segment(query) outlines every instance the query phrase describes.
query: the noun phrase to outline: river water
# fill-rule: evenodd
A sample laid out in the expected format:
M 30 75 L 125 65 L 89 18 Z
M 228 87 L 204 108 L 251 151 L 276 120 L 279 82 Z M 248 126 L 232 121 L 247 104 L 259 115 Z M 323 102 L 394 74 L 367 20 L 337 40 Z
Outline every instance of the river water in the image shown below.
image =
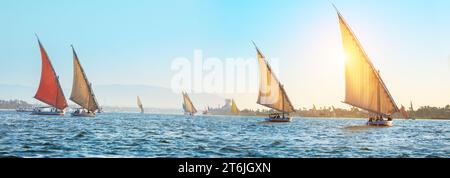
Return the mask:
M 101 113 L 95 118 L 74 118 L 68 115 L 63 117 L 41 116 L 32 116 L 27 113 L 19 113 L 11 111 L 0 111 L 0 157 L 41 157 L 60 158 L 107 157 L 159 157 L 182 158 L 190 157 L 209 158 L 320 158 L 364 158 L 405 157 L 420 158 L 437 157 L 450 158 L 450 120 L 394 120 L 395 127 L 380 128 L 364 126 L 366 119 L 297 118 L 291 123 L 265 123 L 261 117 L 203 116 L 188 117 L 180 115 L 167 115 L 124 113 Z

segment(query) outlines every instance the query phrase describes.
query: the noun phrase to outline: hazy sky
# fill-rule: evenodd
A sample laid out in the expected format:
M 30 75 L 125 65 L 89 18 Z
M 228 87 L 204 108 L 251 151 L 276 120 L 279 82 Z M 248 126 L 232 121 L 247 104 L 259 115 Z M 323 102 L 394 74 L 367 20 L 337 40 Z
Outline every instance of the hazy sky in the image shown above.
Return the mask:
M 95 85 L 108 84 L 131 84 L 164 86 L 170 89 L 170 82 L 173 75 L 171 64 L 174 58 L 181 57 L 193 58 L 194 50 L 199 49 L 203 51 L 205 57 L 216 57 L 220 59 L 231 57 L 256 58 L 255 50 L 249 41 L 254 40 L 268 58 L 275 57 L 280 59 L 280 70 L 278 78 L 282 81 L 295 107 L 310 107 L 314 104 L 344 106 L 341 102 L 344 98 L 344 61 L 340 58 L 342 48 L 338 18 L 330 2 L 335 3 L 357 36 L 376 67 L 381 70 L 381 74 L 387 86 L 397 103 L 407 105 L 411 99 L 417 105 L 429 105 L 442 106 L 450 103 L 450 1 L 446 0 L 309 0 L 156 0 L 115 1 L 107 0 L 1 0 L 0 7 L 0 84 L 21 85 L 37 87 L 39 82 L 41 65 L 39 50 L 33 33 L 38 33 L 49 55 L 64 88 L 70 88 L 72 81 L 72 55 L 70 49 L 70 43 L 74 45 L 91 82 Z M 256 91 L 236 98 L 237 103 L 243 107 L 256 107 Z

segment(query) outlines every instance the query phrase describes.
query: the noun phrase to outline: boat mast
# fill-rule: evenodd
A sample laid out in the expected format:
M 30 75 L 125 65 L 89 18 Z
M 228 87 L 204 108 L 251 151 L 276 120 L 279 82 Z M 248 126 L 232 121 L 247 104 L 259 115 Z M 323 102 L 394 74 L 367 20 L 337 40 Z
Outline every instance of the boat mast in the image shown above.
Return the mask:
M 282 95 L 282 105 L 283 115 L 282 115 L 284 119 L 285 115 L 284 102 L 284 95 Z M 283 85 L 280 84 L 280 87 L 283 88 Z
M 58 102 L 59 92 L 56 92 L 56 99 L 55 97 L 56 103 L 55 101 L 56 105 L 57 106 L 58 106 Z M 58 84 L 59 86 L 59 76 L 55 76 L 57 77 Z
M 378 83 L 377 86 L 377 112 L 379 113 L 377 113 L 380 117 L 381 115 L 381 103 L 380 99 L 381 101 L 380 96 L 380 83 Z M 378 75 L 380 73 L 379 69 L 378 71 Z
M 89 112 L 90 106 L 90 100 L 91 94 L 89 94 L 88 97 L 88 106 L 87 104 L 88 108 L 86 108 Z M 90 83 L 89 86 L 90 88 Z

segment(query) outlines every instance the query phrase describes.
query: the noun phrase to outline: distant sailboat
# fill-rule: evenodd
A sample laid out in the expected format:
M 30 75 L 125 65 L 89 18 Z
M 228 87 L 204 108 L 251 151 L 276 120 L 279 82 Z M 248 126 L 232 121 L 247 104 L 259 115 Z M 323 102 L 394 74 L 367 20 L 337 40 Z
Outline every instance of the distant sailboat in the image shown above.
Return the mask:
M 144 109 L 143 105 L 139 96 L 137 96 L 137 104 L 139 108 L 141 113 L 144 113 Z
M 239 114 L 239 110 L 233 98 L 232 100 L 231 111 L 234 115 L 238 115 Z
M 317 113 L 317 109 L 315 105 L 316 104 L 313 104 L 312 113 L 315 117 L 316 116 L 318 112 Z
M 74 66 L 74 74 L 72 90 L 70 100 L 82 107 L 78 109 L 70 115 L 77 117 L 96 117 L 96 111 L 99 110 L 99 106 L 92 89 L 92 86 L 89 82 L 85 73 L 81 65 L 74 48 L 72 46 Z
M 353 32 L 344 19 L 339 11 L 336 9 L 339 19 L 343 44 L 346 56 L 345 74 L 346 82 L 346 94 L 344 103 L 366 110 L 377 116 L 375 117 L 370 117 L 367 123 L 368 125 L 381 126 L 392 126 L 393 124 L 391 114 L 398 112 L 399 110 L 381 77 L 379 71 L 376 70 L 371 61 Z M 382 119 L 387 116 L 388 120 Z
M 337 117 L 336 109 L 333 105 L 332 108 L 332 117 Z
M 402 105 L 401 104 L 400 112 L 405 119 L 409 119 L 409 116 L 407 112 L 405 107 Z
M 62 90 L 59 82 L 59 78 L 56 73 L 52 65 L 49 57 L 46 51 L 37 36 L 41 54 L 42 62 L 42 67 L 40 84 L 36 94 L 34 98 L 38 100 L 51 106 L 52 107 L 43 107 L 35 108 L 32 113 L 34 115 L 57 115 L 61 116 L 64 115 L 64 111 L 68 106 L 66 99 Z
M 192 116 L 196 114 L 197 112 L 197 111 L 189 97 L 186 92 L 181 93 L 183 94 L 183 108 L 185 115 L 190 115 Z
M 202 111 L 203 115 L 208 115 L 209 113 L 209 107 L 210 106 L 206 107 L 204 111 L 203 112 Z
M 412 100 L 410 103 L 410 109 L 411 115 L 410 115 L 412 120 L 415 120 L 416 118 L 415 112 L 413 107 Z
M 103 108 L 99 106 L 99 110 L 98 108 L 97 113 L 104 113 Z
M 277 111 L 281 113 L 276 113 L 270 114 L 266 121 L 271 122 L 291 122 L 293 118 L 288 115 L 295 111 L 293 106 L 288 97 L 283 86 L 276 77 L 272 70 L 270 66 L 265 59 L 265 58 L 257 46 L 253 43 L 255 46 L 257 53 L 257 57 L 259 65 L 260 75 L 260 79 L 258 99 L 257 104 L 268 107 Z

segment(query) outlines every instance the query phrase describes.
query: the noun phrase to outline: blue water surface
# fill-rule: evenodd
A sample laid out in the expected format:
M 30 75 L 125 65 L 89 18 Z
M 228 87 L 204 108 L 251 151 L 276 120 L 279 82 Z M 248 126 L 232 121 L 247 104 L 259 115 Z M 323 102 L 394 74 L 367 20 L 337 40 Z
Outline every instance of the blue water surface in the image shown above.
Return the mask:
M 11 111 L 0 111 L 0 157 L 48 157 L 55 158 L 112 157 L 159 157 L 182 158 L 190 157 L 211 158 L 297 158 L 336 157 L 340 158 L 395 157 L 407 158 L 450 157 L 450 120 L 395 120 L 395 126 L 382 128 L 364 126 L 365 119 L 305 118 L 295 118 L 292 123 L 265 123 L 263 117 L 203 116 L 188 117 L 181 115 L 167 115 L 124 113 L 101 113 L 95 118 L 77 118 L 71 117 L 67 114 L 63 117 L 41 116 L 32 116 L 27 113 L 19 113 Z

